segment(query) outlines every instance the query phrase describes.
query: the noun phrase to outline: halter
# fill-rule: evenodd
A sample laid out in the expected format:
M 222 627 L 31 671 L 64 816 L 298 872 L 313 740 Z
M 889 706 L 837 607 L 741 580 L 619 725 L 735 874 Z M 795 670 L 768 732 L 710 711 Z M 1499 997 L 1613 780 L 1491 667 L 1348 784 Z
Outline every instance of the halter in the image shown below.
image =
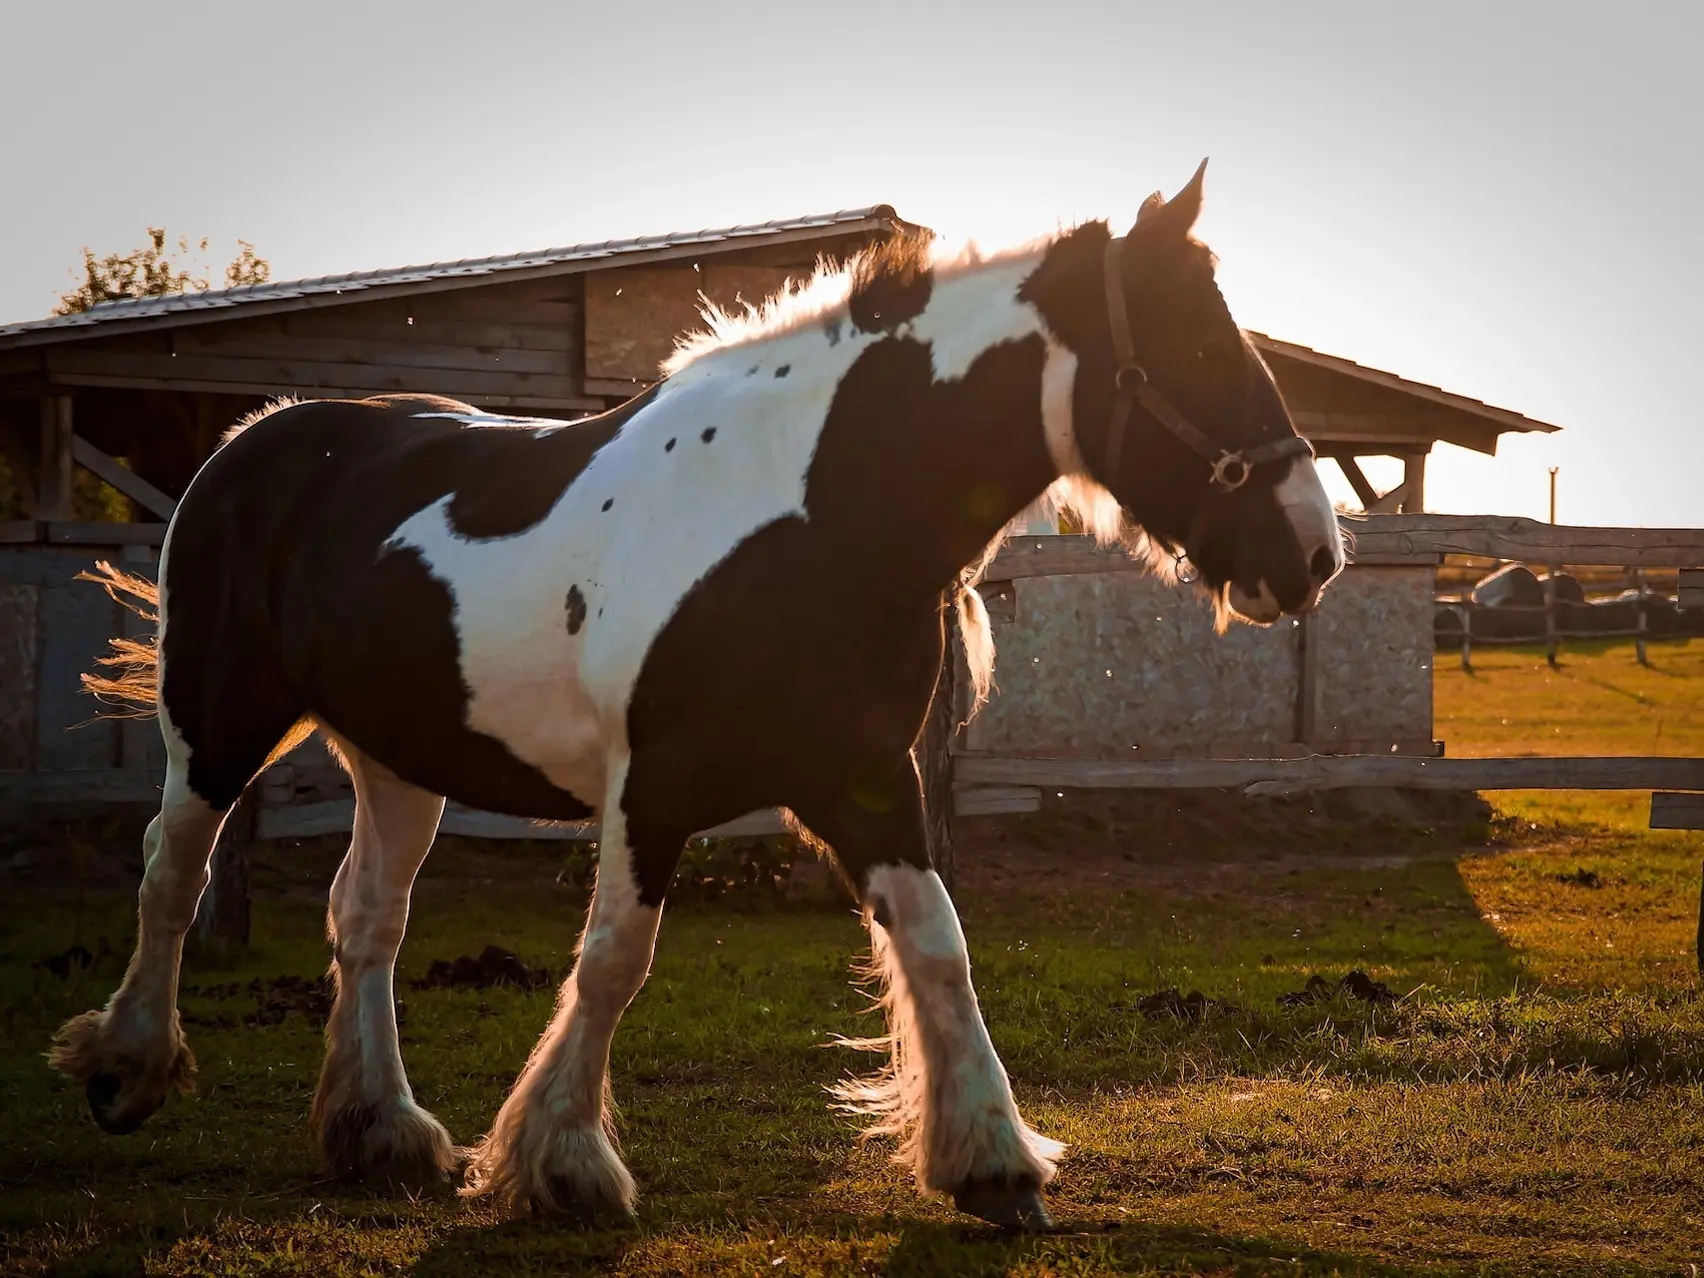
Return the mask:
M 1105 472 L 1109 479 L 1116 474 L 1132 409 L 1137 404 L 1208 463 L 1211 468 L 1211 485 L 1227 492 L 1235 491 L 1245 483 L 1255 465 L 1288 456 L 1313 453 L 1308 442 L 1295 434 L 1234 452 L 1220 447 L 1190 421 L 1151 383 L 1144 368 L 1136 360 L 1119 266 L 1123 236 L 1109 241 L 1103 262 L 1109 323 L 1117 367 L 1114 377 L 1115 395 L 1108 430 Z

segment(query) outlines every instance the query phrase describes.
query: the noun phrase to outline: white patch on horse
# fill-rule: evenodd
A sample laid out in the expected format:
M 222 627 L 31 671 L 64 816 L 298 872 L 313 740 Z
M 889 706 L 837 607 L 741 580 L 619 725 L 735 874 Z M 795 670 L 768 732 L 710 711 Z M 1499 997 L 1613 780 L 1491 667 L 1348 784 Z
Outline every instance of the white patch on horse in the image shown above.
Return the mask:
M 448 496 L 404 520 L 385 543 L 386 551 L 412 549 L 452 596 L 470 728 L 496 739 L 560 787 L 582 797 L 604 792 L 603 759 L 624 737 L 627 703 L 652 643 L 691 589 L 753 534 L 784 517 L 804 517 L 808 471 L 837 389 L 867 345 L 841 316 L 832 335 L 820 324 L 790 328 L 763 341 L 699 349 L 592 459 L 541 522 L 516 535 L 484 539 L 463 538 L 450 524 Z M 1038 259 L 1032 254 L 951 275 L 934 286 L 929 305 L 909 326 L 914 338 L 930 343 L 937 378 L 960 378 L 988 348 L 1042 330 L 1041 318 L 1015 293 Z M 568 591 L 577 589 L 585 619 L 571 635 L 563 619 Z
M 870 872 L 865 893 L 876 974 L 884 984 L 889 1033 L 885 1040 L 866 1040 L 852 1045 L 889 1048 L 890 1066 L 874 1080 L 846 1082 L 835 1089 L 845 1109 L 877 1118 L 869 1133 L 899 1136 L 898 1161 L 911 1166 L 922 1190 L 953 1193 L 976 1181 L 1047 1184 L 1065 1146 L 1031 1130 L 1019 1115 L 1007 1076 L 989 1038 L 971 983 L 967 949 L 956 911 L 937 873 L 902 864 L 878 866 Z
M 946 272 L 934 282 L 927 308 L 907 326 L 912 338 L 930 344 L 933 378 L 938 383 L 962 379 L 978 357 L 993 348 L 1045 330 L 1040 312 L 1017 296 L 1020 288 L 1040 262 L 1039 254 L 1005 259 L 971 273 Z

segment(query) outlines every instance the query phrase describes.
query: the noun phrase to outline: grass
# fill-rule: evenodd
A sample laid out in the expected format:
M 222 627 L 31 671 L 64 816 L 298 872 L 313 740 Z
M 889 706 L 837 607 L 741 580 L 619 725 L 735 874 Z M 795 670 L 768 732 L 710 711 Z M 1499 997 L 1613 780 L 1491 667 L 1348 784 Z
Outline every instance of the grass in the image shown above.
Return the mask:
M 635 1225 L 587 1230 L 495 1216 L 445 1196 L 399 1199 L 322 1180 L 303 1125 L 320 1055 L 317 1026 L 302 1012 L 259 1027 L 250 979 L 317 974 L 326 960 L 318 922 L 333 858 L 317 847 L 267 865 L 253 947 L 232 966 L 191 959 L 184 1007 L 203 1085 L 125 1140 L 96 1132 L 75 1089 L 46 1072 L 39 1054 L 59 1020 L 105 999 L 127 959 L 133 906 L 122 894 L 34 892 L 6 910 L 0 945 L 0 1272 L 21 1274 L 1006 1273 L 1691 1273 L 1704 1239 L 1704 1010 L 1692 955 L 1702 838 L 1645 829 L 1639 804 L 1613 796 L 1514 795 L 1499 801 L 1488 839 L 1375 828 L 1359 836 L 1362 854 L 1305 861 L 1206 845 L 1195 854 L 1228 872 L 1104 890 L 998 891 L 971 878 L 961 893 L 983 1007 L 1031 1122 L 1073 1145 L 1051 1198 L 1064 1232 L 1033 1240 L 1001 1236 L 918 1199 L 881 1144 L 859 1145 L 821 1090 L 855 1061 L 822 1043 L 869 1026 L 846 971 L 862 935 L 845 905 L 734 900 L 670 910 L 653 976 L 617 1036 L 613 1067 L 627 1153 L 644 1195 Z M 565 965 L 584 904 L 548 851 L 475 855 L 451 843 L 427 864 L 401 963 L 405 1050 L 416 1091 L 464 1141 L 484 1129 L 550 1010 L 549 992 L 412 990 L 431 960 L 504 943 L 535 964 Z M 1439 663 L 1437 721 L 1454 754 L 1531 750 L 1537 725 L 1557 728 L 1543 748 L 1580 753 L 1653 752 L 1704 753 L 1704 643 L 1653 645 L 1653 668 L 1639 670 L 1626 647 L 1567 650 L 1559 673 L 1524 649 L 1479 654 L 1474 677 Z M 1397 1004 L 1279 1005 L 1311 975 L 1361 968 L 1403 996 Z M 1196 1024 L 1142 1016 L 1141 997 L 1165 987 L 1202 991 L 1230 1006 Z M 98 954 L 93 968 L 62 979 L 32 964 L 78 939 Z

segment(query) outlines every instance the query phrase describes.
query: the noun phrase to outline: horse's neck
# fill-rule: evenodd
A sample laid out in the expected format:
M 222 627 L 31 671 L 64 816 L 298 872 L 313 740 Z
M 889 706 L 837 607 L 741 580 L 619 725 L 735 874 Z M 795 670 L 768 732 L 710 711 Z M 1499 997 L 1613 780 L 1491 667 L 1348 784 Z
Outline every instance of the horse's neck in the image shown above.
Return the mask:
M 941 589 L 1049 486 L 1072 456 L 1070 412 L 1076 357 L 1048 334 L 1037 311 L 1019 297 L 1019 287 L 1037 263 L 1033 257 L 997 262 L 947 277 L 936 289 L 928 307 L 897 335 L 917 343 L 898 347 L 892 359 L 893 386 L 902 388 L 907 400 L 884 420 L 866 422 L 866 446 L 875 451 L 879 464 L 860 469 L 882 479 L 869 501 L 874 541 L 917 576 L 920 585 Z

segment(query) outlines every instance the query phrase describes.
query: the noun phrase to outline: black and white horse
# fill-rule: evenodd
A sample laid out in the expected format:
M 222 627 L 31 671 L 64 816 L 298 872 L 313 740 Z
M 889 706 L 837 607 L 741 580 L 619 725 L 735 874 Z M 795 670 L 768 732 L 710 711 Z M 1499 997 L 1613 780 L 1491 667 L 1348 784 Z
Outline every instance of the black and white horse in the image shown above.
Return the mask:
M 957 914 L 930 862 L 913 747 L 940 667 L 950 595 L 984 688 L 993 652 L 968 574 L 1015 516 L 1048 490 L 1165 572 L 1185 553 L 1220 608 L 1263 623 L 1310 609 L 1344 560 L 1334 513 L 1269 373 L 1226 311 L 1207 249 L 1190 236 L 1202 196 L 1200 172 L 1171 203 L 1152 196 L 1125 238 L 1095 222 L 998 256 L 934 260 L 926 243 L 901 238 L 741 316 L 714 314 L 656 387 L 619 409 L 573 425 L 489 416 L 439 397 L 399 396 L 275 407 L 236 431 L 195 477 L 172 522 L 160 562 L 158 639 L 107 692 L 143 691 L 157 708 L 168 756 L 163 805 L 148 831 L 136 954 L 110 1004 L 62 1027 L 53 1064 L 84 1082 L 98 1124 L 131 1131 L 194 1075 L 175 1005 L 181 952 L 222 818 L 265 762 L 315 727 L 342 752 L 358 795 L 354 837 L 329 895 L 337 995 L 312 1124 L 335 1170 L 416 1180 L 448 1174 L 461 1152 L 410 1091 L 398 1045 L 391 984 L 412 888 L 448 796 L 480 808 L 549 819 L 602 817 L 600 869 L 576 964 L 546 1032 L 468 1166 L 464 1192 L 542 1211 L 630 1210 L 636 1191 L 612 1138 L 606 1063 L 618 1020 L 647 977 L 664 897 L 687 837 L 759 807 L 785 807 L 830 847 L 858 892 L 887 991 L 888 1069 L 842 1096 L 896 1136 L 920 1186 L 996 1223 L 1038 1225 L 1061 1146 L 1025 1125 L 979 1012 Z

